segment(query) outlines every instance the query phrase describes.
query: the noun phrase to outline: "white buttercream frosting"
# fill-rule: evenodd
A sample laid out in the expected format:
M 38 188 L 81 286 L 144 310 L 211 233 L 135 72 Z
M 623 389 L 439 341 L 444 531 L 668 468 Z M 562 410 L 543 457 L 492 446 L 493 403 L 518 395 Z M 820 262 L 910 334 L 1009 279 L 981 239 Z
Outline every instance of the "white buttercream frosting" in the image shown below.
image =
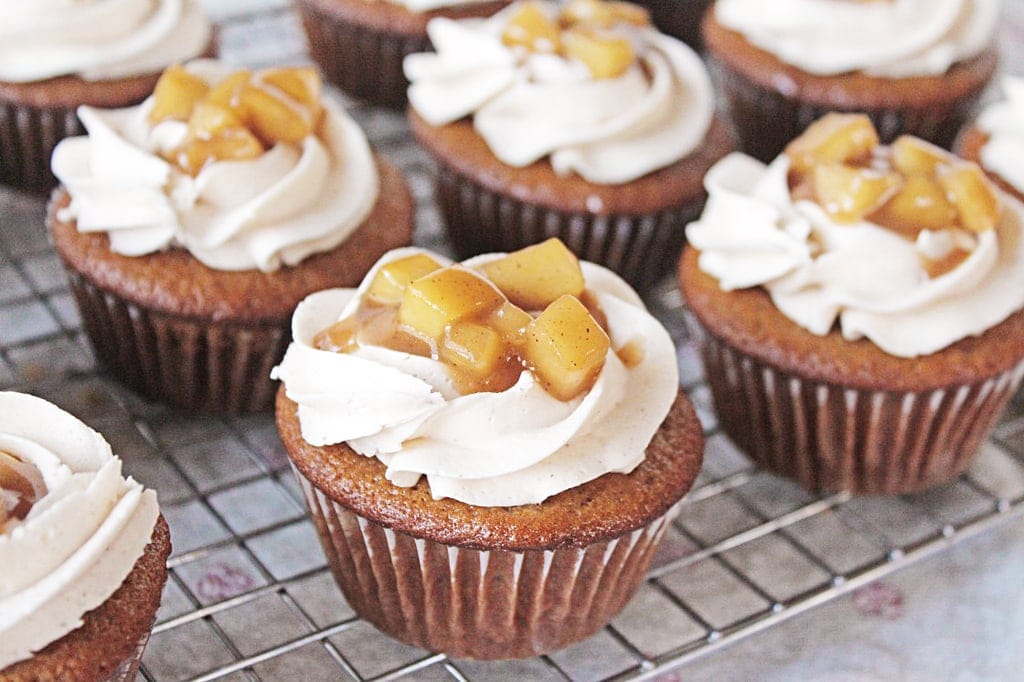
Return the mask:
M 492 0 L 385 0 L 392 4 L 400 5 L 413 12 L 421 13 L 443 8 L 454 7 L 465 5 L 481 4 L 494 1 Z
M 845 339 L 854 340 L 865 337 L 892 356 L 911 357 L 933 353 L 966 337 L 981 334 L 1024 306 L 1024 205 L 1004 195 L 1004 209 L 996 229 L 975 236 L 957 231 L 922 231 L 915 243 L 893 231 L 867 221 L 838 225 L 816 202 L 792 199 L 787 184 L 789 160 L 784 154 L 768 166 L 736 152 L 714 166 L 704 180 L 710 197 L 702 217 L 686 229 L 689 243 L 700 251 L 699 268 L 717 279 L 723 290 L 763 286 L 781 313 L 813 334 L 826 335 L 837 322 Z M 921 264 L 921 256 L 940 258 L 965 239 L 973 249 L 968 257 L 951 271 L 931 279 Z
M 983 167 L 996 174 L 1024 195 L 1024 78 L 1008 76 L 1003 79 L 1002 87 L 1005 99 L 987 107 L 978 119 L 978 128 L 987 133 L 989 139 L 981 149 L 980 156 Z
M 684 44 L 649 27 L 621 24 L 611 29 L 631 42 L 639 61 L 616 78 L 594 79 L 584 64 L 552 54 L 534 53 L 504 45 L 500 36 L 518 5 L 513 5 L 488 19 L 451 20 L 437 17 L 427 25 L 436 53 L 409 55 L 403 66 L 410 81 L 409 98 L 412 107 L 431 125 L 444 125 L 472 114 L 474 126 L 498 159 L 513 167 L 524 167 L 548 155 L 555 171 L 563 175 L 575 172 L 592 183 L 615 184 L 628 182 L 683 158 L 701 144 L 713 118 L 714 100 L 709 78 L 701 59 Z
M 114 456 L 103 437 L 69 414 L 41 399 L 21 393 L 0 392 L 0 449 L 39 469 L 48 491 L 22 521 L 12 520 L 0 533 L 0 670 L 25 658 L 80 626 L 84 614 L 105 602 L 124 581 L 149 542 L 158 516 L 156 493 L 121 475 L 121 460 Z
M 817 0 L 719 0 L 715 5 L 715 17 L 720 24 L 743 35 L 747 40 L 782 60 L 812 74 L 829 75 L 860 71 L 879 76 L 895 78 L 944 74 L 952 64 L 977 56 L 993 41 L 999 18 L 1000 0 L 879 0 L 857 1 Z
M 357 453 L 376 457 L 387 466 L 387 478 L 399 486 L 412 486 L 425 474 L 434 498 L 450 497 L 477 506 L 509 506 L 534 503 L 610 472 L 630 473 L 644 458 L 645 449 L 668 412 L 679 387 L 673 343 L 662 325 L 647 312 L 635 292 L 609 269 L 581 262 L 588 289 L 594 292 L 607 317 L 611 346 L 598 379 L 588 392 L 566 403 L 549 395 L 527 370 L 508 391 L 459 394 L 442 362 L 376 346 L 361 347 L 351 354 L 319 350 L 313 346 L 313 335 L 354 312 L 380 264 L 417 251 L 402 248 L 388 253 L 368 275 L 359 289 L 332 289 L 313 294 L 298 306 L 293 319 L 294 340 L 273 376 L 283 381 L 288 397 L 297 403 L 303 439 L 316 446 L 347 442 Z M 642 361 L 627 368 L 615 353 L 628 344 L 641 350 Z M 469 268 L 495 255 L 465 261 Z
M 153 126 L 147 119 L 154 102 L 151 98 L 137 107 L 109 110 L 80 107 L 79 115 L 89 135 L 62 140 L 53 154 L 52 168 L 71 195 L 71 202 L 60 218 L 76 220 L 80 232 L 107 232 L 113 252 L 135 257 L 171 247 L 183 247 L 212 269 L 273 271 L 283 265 L 294 265 L 310 255 L 336 247 L 362 223 L 375 205 L 379 189 L 379 180 L 370 146 L 355 122 L 330 100 L 323 100 L 324 115 L 318 130 L 298 144 L 279 143 L 254 160 L 210 162 L 194 177 L 180 171 L 157 153 L 177 147 L 187 136 L 187 124 L 169 119 Z M 231 71 L 218 61 L 200 60 L 187 64 L 188 70 L 215 84 Z
M 205 51 L 211 39 L 211 26 L 196 0 L 4 0 L 0 5 L 0 81 L 15 82 L 39 81 L 58 76 L 77 75 L 89 81 L 111 79 L 159 72 L 169 65 L 196 57 Z

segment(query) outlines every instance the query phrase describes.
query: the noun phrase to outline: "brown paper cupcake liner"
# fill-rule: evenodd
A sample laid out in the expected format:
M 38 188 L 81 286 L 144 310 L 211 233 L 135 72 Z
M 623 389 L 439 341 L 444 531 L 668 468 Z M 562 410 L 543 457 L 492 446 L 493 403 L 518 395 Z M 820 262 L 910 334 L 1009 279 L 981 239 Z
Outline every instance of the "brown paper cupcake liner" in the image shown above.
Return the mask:
M 969 118 L 984 88 L 979 88 L 972 96 L 961 98 L 951 104 L 926 108 L 880 108 L 864 109 L 853 104 L 838 106 L 809 103 L 762 86 L 746 78 L 718 60 L 710 58 L 709 62 L 735 125 L 742 151 L 764 162 L 769 162 L 779 154 L 791 140 L 800 134 L 814 121 L 832 111 L 858 112 L 867 114 L 871 119 L 883 143 L 889 143 L 902 134 L 915 135 L 946 149 L 951 147 L 960 129 Z
M 54 149 L 59 142 L 66 137 L 84 134 L 84 130 L 77 118 L 74 108 L 54 107 L 36 107 L 0 100 L 0 183 L 29 191 L 44 192 L 56 186 L 57 182 L 50 169 L 50 160 Z
M 465 258 L 482 253 L 513 251 L 557 236 L 580 258 L 603 265 L 615 271 L 641 293 L 647 291 L 666 274 L 674 269 L 685 239 L 684 226 L 698 218 L 705 204 L 703 196 L 686 204 L 651 214 L 635 215 L 602 215 L 563 211 L 520 201 L 511 196 L 493 191 L 438 160 L 437 185 L 437 200 L 445 220 L 446 228 L 459 258 Z
M 315 3 L 296 0 L 295 4 L 300 14 L 307 36 L 311 56 L 321 69 L 325 78 L 349 94 L 374 104 L 400 109 L 406 105 L 406 91 L 409 85 L 402 69 L 402 61 L 408 54 L 429 51 L 430 43 L 426 35 L 405 35 L 387 32 L 371 26 L 353 23 L 318 8 Z
M 600 629 L 626 604 L 643 580 L 660 536 L 678 510 L 678 504 L 650 524 L 613 539 L 586 546 L 524 551 L 484 550 L 448 545 L 399 532 L 360 516 L 332 500 L 295 469 L 335 579 L 354 611 L 384 632 L 404 642 L 454 657 L 483 659 L 522 658 L 550 652 L 583 639 Z
M 141 663 L 142 657 L 151 635 L 151 631 L 146 631 L 141 637 L 137 646 L 131 657 L 126 659 L 112 671 L 110 675 L 104 678 L 101 682 L 130 682 L 136 680 Z
M 650 11 L 652 20 L 658 29 L 665 33 L 681 40 L 696 50 L 701 50 L 703 46 L 701 35 L 701 20 L 704 13 L 711 4 L 713 0 L 630 0 L 634 3 L 645 7 Z
M 812 380 L 777 370 L 728 345 L 713 335 L 702 332 L 702 353 L 718 419 L 723 431 L 757 463 L 812 490 L 895 494 L 912 492 L 951 481 L 962 473 L 996 423 L 1024 375 L 1024 363 L 977 383 L 917 392 L 864 390 Z
M 269 378 L 270 370 L 281 358 L 291 337 L 287 321 L 279 327 L 217 323 L 176 316 L 145 308 L 102 290 L 80 275 L 68 270 L 70 285 L 78 305 L 83 325 L 98 361 L 105 370 L 138 392 L 152 399 L 166 401 L 188 412 L 240 414 L 265 410 L 272 406 L 277 384 Z

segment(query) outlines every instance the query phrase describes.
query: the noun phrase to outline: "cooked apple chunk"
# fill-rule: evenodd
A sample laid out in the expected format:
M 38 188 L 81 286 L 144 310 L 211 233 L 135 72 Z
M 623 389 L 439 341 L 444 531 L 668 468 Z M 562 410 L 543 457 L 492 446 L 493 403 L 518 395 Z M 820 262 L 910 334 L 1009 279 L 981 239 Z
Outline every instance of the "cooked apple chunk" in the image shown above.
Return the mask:
M 316 70 L 310 67 L 302 68 L 270 68 L 259 72 L 259 81 L 277 89 L 300 105 L 315 113 L 319 111 L 321 107 L 322 83 Z
M 839 222 L 854 222 L 860 220 L 883 204 L 888 197 L 899 187 L 902 179 L 895 173 L 878 171 L 870 168 L 856 168 L 837 163 L 818 164 L 814 169 L 813 180 L 815 199 Z
M 367 296 L 375 302 L 385 305 L 396 305 L 400 304 L 408 284 L 442 267 L 435 259 L 425 253 L 419 253 L 391 261 L 381 266 L 377 271 L 367 291 Z
M 588 29 L 577 27 L 565 32 L 563 36 L 564 53 L 566 57 L 578 60 L 584 64 L 595 79 L 611 79 L 622 75 L 636 60 L 631 43 L 624 38 L 607 35 Z
M 512 303 L 526 310 L 542 310 L 556 299 L 565 294 L 581 296 L 585 285 L 578 259 L 558 238 L 552 238 L 545 241 L 508 254 L 502 258 L 483 264 L 479 268 L 487 278 L 499 288 Z
M 914 239 L 921 230 L 941 230 L 955 225 L 957 217 L 956 211 L 946 198 L 946 194 L 936 181 L 925 175 L 911 175 L 905 179 L 903 186 L 876 212 L 871 216 L 871 220 L 878 224 L 900 232 Z
M 208 94 L 210 87 L 205 80 L 188 72 L 181 65 L 173 65 L 165 70 L 156 84 L 153 95 L 153 105 L 148 115 L 149 121 L 154 124 L 169 119 L 187 122 L 195 104 Z
M 956 210 L 961 223 L 966 229 L 978 233 L 993 229 L 998 221 L 1001 207 L 999 198 L 994 187 L 977 165 L 969 163 L 959 163 L 948 168 L 940 169 L 937 175 L 938 180 Z
M 486 315 L 502 305 L 506 299 L 493 285 L 475 273 L 458 265 L 439 269 L 408 284 L 399 307 L 399 322 L 411 331 L 440 344 L 448 325 L 466 319 Z
M 560 400 L 571 400 L 590 388 L 603 367 L 610 344 L 609 337 L 575 296 L 563 295 L 547 307 L 527 328 L 524 358 L 540 383 L 549 393 Z
M 523 343 L 526 330 L 533 319 L 531 315 L 511 302 L 507 300 L 487 318 L 487 324 L 501 335 L 506 342 L 517 346 Z
M 626 2 L 622 2 L 598 0 L 571 0 L 562 8 L 561 17 L 564 22 L 570 25 L 581 24 L 604 28 L 608 28 L 620 23 L 626 23 L 641 26 L 648 25 L 650 21 L 649 13 L 645 8 Z
M 559 51 L 561 46 L 559 25 L 550 17 L 540 4 L 535 2 L 524 2 L 510 18 L 502 34 L 502 42 L 506 45 L 512 47 L 519 46 L 533 52 L 545 52 L 554 53 Z
M 254 134 L 268 147 L 277 142 L 298 143 L 312 132 L 312 121 L 308 113 L 262 89 L 252 85 L 245 85 L 239 94 L 240 106 L 245 113 L 246 121 Z
M 838 163 L 863 163 L 870 159 L 872 153 L 879 143 L 879 138 L 869 117 L 863 114 L 850 114 L 830 113 L 810 125 L 804 132 L 787 146 L 784 153 L 790 158 L 792 171 L 798 174 L 810 173 L 818 164 L 833 162 Z
M 950 154 L 942 149 L 919 138 L 907 135 L 903 135 L 895 140 L 890 146 L 890 164 L 897 171 L 907 176 L 916 175 L 934 176 L 939 166 L 950 162 L 951 158 Z
M 505 351 L 505 344 L 500 334 L 489 326 L 473 321 L 459 321 L 451 324 L 448 328 L 439 349 L 439 356 L 441 360 L 466 371 L 478 377 L 484 377 L 494 372 Z

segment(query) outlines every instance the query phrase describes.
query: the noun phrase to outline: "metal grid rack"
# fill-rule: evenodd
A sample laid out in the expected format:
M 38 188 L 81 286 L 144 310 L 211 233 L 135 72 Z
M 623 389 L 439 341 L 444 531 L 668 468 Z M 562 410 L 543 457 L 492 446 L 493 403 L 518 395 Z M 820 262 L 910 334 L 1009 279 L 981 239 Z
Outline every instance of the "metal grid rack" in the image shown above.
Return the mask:
M 42 199 L 0 189 L 0 388 L 29 391 L 63 406 L 105 434 L 125 462 L 127 472 L 158 491 L 174 542 L 169 582 L 139 678 L 148 680 L 405 679 L 429 680 L 520 679 L 543 680 L 646 679 L 671 670 L 1024 513 L 1024 419 L 1019 401 L 966 475 L 950 485 L 921 494 L 894 498 L 854 497 L 844 493 L 818 498 L 753 466 L 717 429 L 696 351 L 683 326 L 681 300 L 669 281 L 649 301 L 675 337 L 683 384 L 695 402 L 709 438 L 705 465 L 676 522 L 667 531 L 646 581 L 622 614 L 591 639 L 540 659 L 486 663 L 454 660 L 398 643 L 356 617 L 334 585 L 269 415 L 222 419 L 188 417 L 144 401 L 96 372 L 57 258 L 45 239 Z M 252 65 L 307 62 L 300 27 L 283 0 L 209 2 L 221 28 L 222 54 L 229 60 Z M 352 104 L 351 109 L 377 147 L 404 170 L 418 202 L 416 243 L 440 250 L 447 249 L 431 194 L 431 170 L 426 156 L 411 142 L 402 116 Z

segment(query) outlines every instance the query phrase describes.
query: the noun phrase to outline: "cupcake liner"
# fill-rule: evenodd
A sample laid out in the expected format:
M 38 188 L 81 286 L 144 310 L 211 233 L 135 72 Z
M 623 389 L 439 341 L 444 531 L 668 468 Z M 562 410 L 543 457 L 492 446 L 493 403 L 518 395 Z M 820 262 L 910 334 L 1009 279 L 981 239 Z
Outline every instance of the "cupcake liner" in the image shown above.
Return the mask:
M 336 582 L 355 611 L 387 634 L 407 643 L 458 658 L 497 659 L 535 656 L 567 646 L 596 632 L 621 610 L 642 582 L 661 534 L 678 510 L 678 504 L 650 524 L 618 537 L 587 546 L 525 551 L 487 550 L 453 546 L 399 532 L 358 515 L 334 501 L 295 469 Z
M 77 118 L 74 107 L 37 107 L 0 100 L 0 183 L 29 191 L 44 192 L 56 186 L 57 182 L 50 169 L 50 161 L 53 150 L 60 141 L 66 137 L 84 134 L 84 130 Z
M 630 0 L 634 3 L 645 7 L 650 11 L 652 20 L 658 29 L 685 42 L 695 50 L 701 50 L 703 46 L 701 35 L 701 21 L 704 13 L 711 4 L 712 0 Z
M 444 217 L 449 236 L 460 259 L 487 252 L 510 252 L 557 236 L 580 258 L 601 264 L 615 271 L 641 293 L 648 290 L 666 274 L 674 269 L 685 239 L 685 226 L 699 217 L 704 205 L 704 197 L 656 213 L 637 215 L 604 215 L 563 211 L 521 201 L 511 196 L 493 191 L 438 160 L 437 200 Z
M 865 109 L 852 102 L 841 106 L 809 103 L 755 83 L 718 60 L 710 59 L 710 64 L 720 89 L 724 96 L 738 135 L 742 151 L 764 162 L 769 162 L 779 154 L 791 140 L 799 135 L 814 121 L 832 111 L 865 113 L 870 117 L 883 143 L 889 143 L 902 134 L 914 135 L 947 149 L 951 147 L 959 131 L 969 118 L 984 88 L 980 88 L 970 96 L 924 109 L 912 108 L 881 108 Z
M 120 663 L 107 677 L 103 678 L 101 682 L 128 682 L 136 680 L 141 663 L 142 657 L 151 635 L 151 630 L 147 630 L 141 637 L 135 650 L 131 656 Z
M 427 35 L 407 35 L 392 33 L 367 25 L 354 23 L 319 8 L 315 2 L 297 0 L 295 4 L 301 17 L 307 36 L 310 54 L 328 80 L 349 94 L 374 104 L 400 109 L 406 105 L 406 93 L 409 83 L 402 70 L 402 63 L 406 55 L 431 50 Z
M 290 339 L 288 322 L 279 326 L 218 323 L 172 315 L 142 307 L 99 288 L 76 272 L 68 270 L 70 286 L 78 305 L 83 325 L 98 361 L 105 370 L 138 392 L 152 399 L 166 401 L 190 412 L 240 414 L 270 409 L 277 385 L 269 377 L 271 369 L 281 358 Z
M 735 349 L 711 334 L 702 333 L 702 353 L 718 419 L 723 431 L 757 463 L 812 490 L 895 494 L 913 492 L 951 481 L 964 471 L 996 423 L 1024 375 L 1024 362 L 980 382 L 917 392 L 864 390 L 807 379 L 781 371 Z

